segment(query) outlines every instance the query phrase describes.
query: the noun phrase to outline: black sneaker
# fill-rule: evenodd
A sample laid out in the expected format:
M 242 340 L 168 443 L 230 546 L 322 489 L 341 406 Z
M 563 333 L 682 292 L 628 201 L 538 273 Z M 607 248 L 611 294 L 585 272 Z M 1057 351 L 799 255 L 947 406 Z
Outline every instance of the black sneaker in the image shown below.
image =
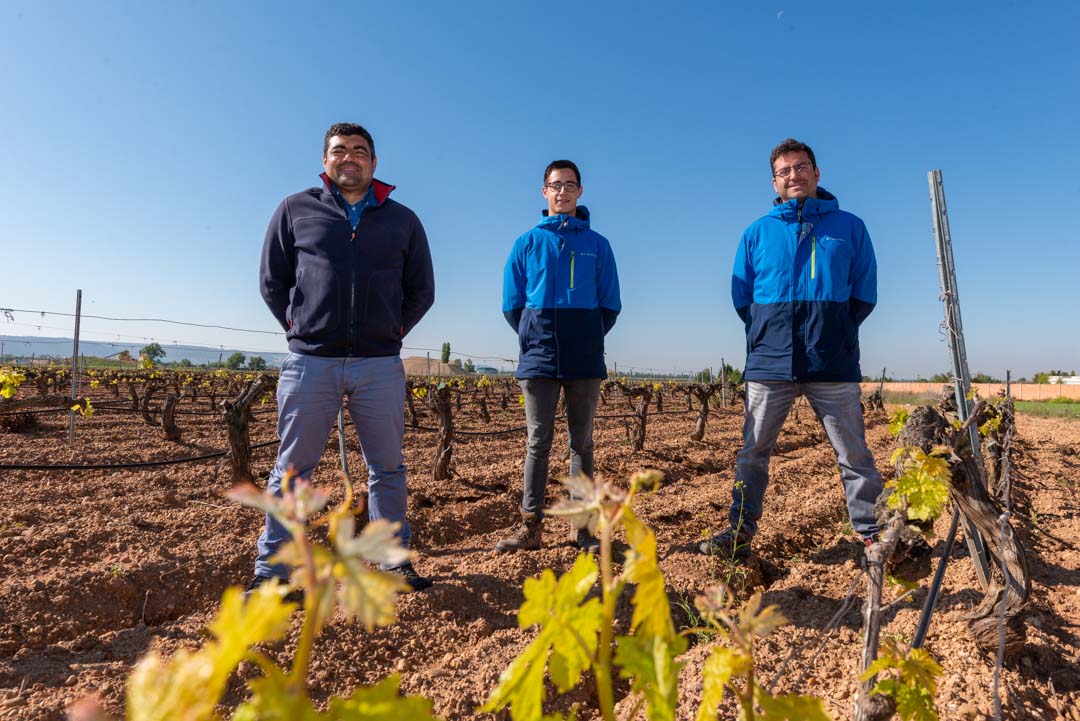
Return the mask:
M 282 579 L 274 577 L 255 575 L 244 590 L 244 598 L 248 598 L 255 589 L 268 582 L 272 581 L 279 584 L 283 584 L 287 583 Z M 295 603 L 302 606 L 304 601 L 304 590 L 299 588 L 290 592 L 283 597 L 284 602 Z
M 752 536 L 744 531 L 736 532 L 730 528 L 720 534 L 703 542 L 699 546 L 699 550 L 702 554 L 719 556 L 738 564 L 744 564 L 749 560 L 751 553 L 751 544 Z
M 429 578 L 425 577 L 419 575 L 411 563 L 408 562 L 403 565 L 395 568 L 389 569 L 389 572 L 401 575 L 410 587 L 412 591 L 420 591 L 429 588 L 433 585 L 433 581 Z
M 596 556 L 600 551 L 600 543 L 598 539 L 589 532 L 587 527 L 582 527 L 577 529 L 574 543 L 579 549 Z

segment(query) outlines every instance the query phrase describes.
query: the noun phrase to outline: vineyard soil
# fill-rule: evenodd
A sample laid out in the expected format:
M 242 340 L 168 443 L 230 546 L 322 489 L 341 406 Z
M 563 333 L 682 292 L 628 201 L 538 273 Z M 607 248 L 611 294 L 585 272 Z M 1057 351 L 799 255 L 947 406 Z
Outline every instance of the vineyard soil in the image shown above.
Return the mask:
M 229 470 L 204 462 L 140 470 L 70 471 L 1 471 L 6 501 L 0 509 L 0 696 L 0 719 L 61 719 L 74 699 L 98 693 L 112 712 L 122 714 L 123 682 L 140 655 L 153 646 L 168 652 L 198 644 L 225 587 L 249 580 L 261 517 L 222 498 Z M 524 434 L 457 437 L 450 481 L 431 481 L 432 432 L 408 429 L 405 454 L 410 474 L 410 512 L 418 569 L 436 580 L 434 589 L 400 598 L 398 624 L 369 633 L 337 618 L 317 643 L 311 683 L 314 698 L 322 699 L 400 673 L 403 692 L 431 697 L 436 714 L 445 719 L 472 717 L 504 668 L 534 634 L 515 623 L 524 580 L 548 567 L 564 572 L 576 557 L 564 524 L 548 519 L 541 552 L 494 555 L 494 543 L 516 523 L 521 491 Z M 835 718 L 848 718 L 856 690 L 861 636 L 860 604 L 845 615 L 838 634 L 814 660 L 823 627 L 839 606 L 859 571 L 860 548 L 847 523 L 836 460 L 810 409 L 804 406 L 785 425 L 772 465 L 773 480 L 754 550 L 757 560 L 737 583 L 764 588 L 764 602 L 778 605 L 791 622 L 757 647 L 761 678 L 770 681 L 791 649 L 801 648 L 774 689 L 821 695 Z M 1080 421 L 1019 416 L 1015 458 L 1014 521 L 1030 554 L 1032 587 L 1027 648 L 1002 672 L 1004 719 L 1080 719 L 1080 518 L 1077 497 L 1080 469 Z M 597 471 L 620 481 L 639 468 L 659 468 L 667 477 L 662 487 L 638 500 L 639 515 L 654 529 L 678 624 L 689 625 L 694 596 L 711 583 L 731 578 L 723 564 L 694 552 L 701 539 L 724 529 L 741 426 L 741 409 L 713 413 L 703 442 L 689 441 L 695 414 L 650 416 L 645 452 L 632 453 L 623 419 L 597 420 Z M 75 448 L 66 446 L 67 415 L 42 415 L 37 431 L 0 434 L 0 463 L 119 463 L 195 456 L 226 446 L 224 424 L 213 415 L 177 415 L 183 441 L 170 443 L 136 414 L 104 411 L 79 421 Z M 936 707 L 943 719 L 991 718 L 993 660 L 978 653 L 962 617 L 980 597 L 964 543 L 956 544 L 926 646 L 943 667 Z M 692 638 L 681 680 L 680 719 L 692 719 L 701 693 L 700 672 L 712 641 Z M 454 418 L 457 429 L 484 430 L 520 427 L 524 416 L 514 397 L 506 410 L 491 402 L 492 423 L 486 425 L 469 402 Z M 927 582 L 920 591 L 887 613 L 883 634 L 912 637 Z M 868 439 L 885 477 L 893 443 L 883 414 L 869 418 Z M 255 443 L 274 439 L 273 405 L 258 406 L 251 434 Z M 314 478 L 333 488 L 339 463 L 334 441 Z M 244 665 L 225 699 L 224 715 L 244 697 L 243 682 L 258 672 Z M 551 706 L 566 711 L 574 701 L 593 708 L 589 683 Z M 349 437 L 347 455 L 355 478 L 366 476 L 355 437 Z M 275 448 L 256 449 L 253 466 L 265 479 Z M 299 614 L 291 636 L 269 652 L 280 659 L 291 658 Z M 565 431 L 557 435 L 552 468 L 565 468 Z M 941 555 L 946 522 L 939 520 L 934 560 Z M 601 414 L 627 411 L 626 402 L 599 407 Z M 685 400 L 667 397 L 664 410 L 685 409 Z M 425 407 L 419 423 L 431 427 L 435 420 Z M 549 503 L 563 491 L 552 483 Z

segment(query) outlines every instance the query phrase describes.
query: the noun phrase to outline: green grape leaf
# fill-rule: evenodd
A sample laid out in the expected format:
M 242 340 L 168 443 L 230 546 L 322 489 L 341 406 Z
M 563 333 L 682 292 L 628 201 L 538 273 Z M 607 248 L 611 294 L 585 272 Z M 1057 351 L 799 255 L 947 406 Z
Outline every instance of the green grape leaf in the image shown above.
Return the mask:
M 333 545 L 340 556 L 356 557 L 372 563 L 384 564 L 389 567 L 395 567 L 409 560 L 413 556 L 401 543 L 400 538 L 397 534 L 401 524 L 380 519 L 371 522 L 366 525 L 359 536 L 355 536 L 355 517 L 346 510 L 342 510 L 336 519 Z
M 585 601 L 599 574 L 594 558 L 582 552 L 569 572 L 557 579 L 553 571 L 545 569 L 539 578 L 528 578 L 524 585 L 525 601 L 517 614 L 520 627 L 542 626 L 539 634 L 504 672 L 481 711 L 494 713 L 509 704 L 514 721 L 539 721 L 545 696 L 543 677 L 545 666 L 549 666 L 552 679 L 560 692 L 565 692 L 577 685 L 583 672 L 591 666 L 597 648 L 602 612 L 600 601 L 597 597 Z
M 217 679 L 227 676 L 233 669 L 215 665 L 216 658 L 210 653 L 180 650 L 167 662 L 155 651 L 150 652 L 140 660 L 127 680 L 127 721 L 167 721 L 178 718 L 200 721 L 213 719 L 218 697 L 208 692 L 208 686 L 216 685 Z
M 287 591 L 276 583 L 266 583 L 258 587 L 245 599 L 240 587 L 228 588 L 223 596 L 221 609 L 208 627 L 216 640 L 206 645 L 205 650 L 212 650 L 223 657 L 233 666 L 239 663 L 252 645 L 279 640 L 288 631 L 290 614 L 296 609 L 296 604 L 283 602 L 282 597 Z
M 284 590 L 276 584 L 264 584 L 255 590 L 245 602 L 240 588 L 229 588 L 224 595 L 221 608 L 209 627 L 215 638 L 195 653 L 182 649 L 167 662 L 154 650 L 138 663 L 127 682 L 127 721 L 168 721 L 175 719 L 194 721 L 217 718 L 213 710 L 224 691 L 228 676 L 248 653 L 251 645 L 281 639 L 288 627 L 289 617 L 295 605 L 282 602 Z
M 755 689 L 755 700 L 762 710 L 758 718 L 762 721 L 833 721 L 832 717 L 826 712 L 823 700 L 815 697 L 792 695 L 772 696 L 759 687 Z
M 891 575 L 887 575 L 886 578 L 887 582 L 893 585 L 899 586 L 904 591 L 911 591 L 919 588 L 920 586 L 919 581 L 911 581 Z
M 887 502 L 890 508 L 900 510 L 906 503 L 908 520 L 934 520 L 942 513 L 949 496 L 951 473 L 947 460 L 932 454 L 928 454 L 918 448 L 903 448 L 894 452 L 893 459 L 904 458 L 904 471 L 899 477 L 885 485 L 894 490 Z
M 696 721 L 715 721 L 719 705 L 723 699 L 725 688 L 733 677 L 744 674 L 752 665 L 749 657 L 737 650 L 721 646 L 715 646 L 703 667 L 703 689 L 702 700 L 696 715 Z
M 230 721 L 318 721 L 324 717 L 312 705 L 303 688 L 290 685 L 289 679 L 282 670 L 269 664 L 264 670 L 264 675 L 247 683 L 253 695 L 235 711 Z
M 685 651 L 686 645 L 685 637 L 638 636 L 618 636 L 614 661 L 620 668 L 620 675 L 624 678 L 633 678 L 632 692 L 643 692 L 646 700 L 646 717 L 652 721 L 674 721 L 678 703 L 678 679 L 680 670 L 684 664 L 676 661 L 676 657 Z
M 630 547 L 626 554 L 623 575 L 626 581 L 637 585 L 632 601 L 634 608 L 630 626 L 636 633 L 671 639 L 676 636 L 663 576 L 657 563 L 656 538 L 653 532 L 634 515 L 628 506 L 624 511 L 623 521 L 627 539 Z
M 549 646 L 549 640 L 547 631 L 542 631 L 511 663 L 501 674 L 496 688 L 492 690 L 487 701 L 478 711 L 482 713 L 495 713 L 509 704 L 513 721 L 536 721 L 542 718 L 542 705 L 545 697 L 544 686 L 544 669 Z
M 338 591 L 338 598 L 346 617 L 355 618 L 370 632 L 377 626 L 387 626 L 393 624 L 396 618 L 396 594 L 408 591 L 409 586 L 401 575 L 374 569 L 358 558 L 340 557 L 333 567 L 333 575 L 341 582 Z
M 889 433 L 894 437 L 898 437 L 910 417 L 910 412 L 905 408 L 900 407 L 896 409 L 890 418 L 888 429 Z
M 357 688 L 349 698 L 333 698 L 326 713 L 319 716 L 320 721 L 437 721 L 431 713 L 431 701 L 420 696 L 403 697 L 399 695 L 400 678 L 396 675 L 392 675 L 374 686 Z
M 862 675 L 862 680 L 866 682 L 878 674 L 889 674 L 889 676 L 879 679 L 871 692 L 890 696 L 896 701 L 898 714 L 906 721 L 936 721 L 937 717 L 933 702 L 936 691 L 936 679 L 943 671 L 924 648 L 903 651 L 894 639 L 884 639 L 878 657 Z

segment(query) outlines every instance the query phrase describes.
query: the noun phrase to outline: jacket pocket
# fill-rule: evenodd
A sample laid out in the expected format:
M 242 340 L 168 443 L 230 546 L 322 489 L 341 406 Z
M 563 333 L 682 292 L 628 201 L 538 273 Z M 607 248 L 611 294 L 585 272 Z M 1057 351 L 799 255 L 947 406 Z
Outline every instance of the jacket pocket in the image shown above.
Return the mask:
M 401 284 L 401 273 L 397 270 L 381 270 L 370 274 L 365 301 L 364 320 L 364 336 L 373 339 L 400 341 L 402 337 L 403 315 L 402 311 L 403 291 Z
M 287 317 L 292 325 L 287 335 L 291 338 L 314 338 L 336 330 L 341 323 L 342 315 L 339 300 L 339 290 L 337 280 L 332 270 L 327 268 L 325 272 L 314 272 L 310 269 L 300 268 L 297 273 L 296 283 L 292 290 L 290 304 L 287 310 Z
M 528 308 L 524 308 L 518 326 L 518 332 L 519 352 L 523 354 L 527 352 L 529 343 L 528 341 L 532 324 L 534 314 Z

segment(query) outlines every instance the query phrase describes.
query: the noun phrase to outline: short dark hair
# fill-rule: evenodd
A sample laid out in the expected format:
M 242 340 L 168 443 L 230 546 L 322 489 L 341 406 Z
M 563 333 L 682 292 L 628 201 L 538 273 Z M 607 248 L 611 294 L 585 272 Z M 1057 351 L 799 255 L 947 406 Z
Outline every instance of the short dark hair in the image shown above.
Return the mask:
M 806 152 L 813 168 L 817 168 L 815 155 L 812 149 L 804 143 L 792 138 L 789 138 L 784 140 L 773 149 L 770 155 L 770 174 L 775 172 L 775 161 L 778 157 L 790 153 Z
M 372 155 L 375 156 L 375 145 L 372 136 L 363 126 L 353 123 L 335 123 L 329 127 L 324 137 L 324 157 L 326 156 L 329 146 L 330 139 L 334 136 L 362 136 L 367 142 Z
M 581 185 L 581 175 L 577 165 L 573 161 L 564 159 L 556 160 L 549 163 L 544 172 L 544 183 L 546 184 L 549 176 L 552 171 L 558 169 L 569 169 L 574 172 L 579 186 Z

